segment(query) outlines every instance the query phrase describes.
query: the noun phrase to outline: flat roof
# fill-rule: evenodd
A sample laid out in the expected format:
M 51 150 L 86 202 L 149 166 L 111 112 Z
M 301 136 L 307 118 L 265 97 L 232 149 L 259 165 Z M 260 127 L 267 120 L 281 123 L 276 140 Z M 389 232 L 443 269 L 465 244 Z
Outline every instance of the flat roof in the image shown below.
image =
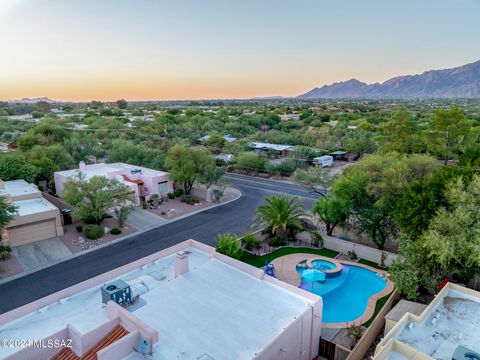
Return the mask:
M 418 316 L 424 311 L 427 305 L 414 302 L 402 299 L 395 305 L 385 317 L 385 319 L 395 321 L 399 321 L 403 315 L 407 313 L 407 312 Z
M 268 149 L 278 151 L 282 151 L 287 150 L 294 149 L 294 146 L 283 144 L 277 144 L 258 142 L 251 142 L 250 141 L 249 146 L 256 149 Z
M 34 198 L 36 199 L 31 199 L 15 201 L 11 202 L 17 207 L 17 214 L 20 216 L 30 215 L 32 214 L 39 213 L 52 210 L 57 208 L 49 202 L 42 198 Z
M 25 181 L 21 179 L 19 180 L 4 181 L 4 189 L 0 190 L 0 194 L 5 195 L 17 196 L 39 192 L 38 188 L 34 185 Z
M 90 178 L 94 176 L 107 176 L 109 173 L 116 172 L 128 171 L 130 175 L 135 175 L 130 173 L 131 170 L 139 169 L 142 172 L 138 175 L 155 176 L 160 176 L 167 175 L 167 173 L 159 170 L 151 169 L 140 166 L 133 165 L 122 163 L 99 163 L 97 164 L 86 165 L 85 169 L 81 170 L 82 173 L 85 174 L 86 178 Z M 55 174 L 60 174 L 66 176 L 66 177 L 74 175 L 80 171 L 80 169 L 71 169 L 67 170 L 55 172 Z
M 454 289 L 449 289 L 439 300 L 424 319 L 419 324 L 414 321 L 410 321 L 394 335 L 394 339 L 408 345 L 420 352 L 437 359 L 452 359 L 453 354 L 458 345 L 462 345 L 473 351 L 480 352 L 480 298 L 468 294 Z
M 215 359 L 250 359 L 267 346 L 315 302 L 311 297 L 303 296 L 278 286 L 268 281 L 262 280 L 212 257 L 210 254 L 195 247 L 188 247 L 189 272 L 179 277 L 174 278 L 174 264 L 175 254 L 165 256 L 125 274 L 118 278 L 132 284 L 141 281 L 148 286 L 148 290 L 137 303 L 127 308 L 130 313 L 159 332 L 159 340 L 154 346 L 153 359 L 196 359 L 206 354 Z M 0 326 L 0 339 L 17 339 L 24 338 L 33 339 L 42 338 L 63 329 L 67 324 L 71 324 L 81 333 L 85 333 L 108 321 L 105 307 L 101 300 L 100 284 L 82 292 L 56 302 L 42 309 Z M 18 349 L 0 348 L 0 358 L 13 353 Z

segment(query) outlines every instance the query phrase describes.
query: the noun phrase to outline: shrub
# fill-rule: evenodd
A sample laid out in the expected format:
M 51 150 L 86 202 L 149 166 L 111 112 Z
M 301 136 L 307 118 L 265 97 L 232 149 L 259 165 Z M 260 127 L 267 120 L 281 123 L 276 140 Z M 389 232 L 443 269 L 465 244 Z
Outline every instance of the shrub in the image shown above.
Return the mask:
M 178 188 L 174 190 L 174 195 L 177 197 L 179 197 L 183 195 L 183 190 L 179 188 Z
M 281 175 L 291 175 L 296 169 L 297 165 L 295 160 L 291 159 L 287 159 L 282 162 L 277 164 L 270 164 L 268 165 L 268 169 L 270 172 L 277 173 Z
M 114 229 L 113 227 L 110 231 L 110 234 L 114 235 L 118 235 L 122 233 L 121 229 L 120 229 L 116 227 Z
M 245 248 L 246 249 L 250 251 L 254 249 L 258 249 L 262 247 L 261 246 L 262 242 L 258 239 L 256 238 L 254 234 L 250 233 L 248 233 L 244 235 L 242 239 L 242 244 Z
M 319 232 L 315 231 L 311 233 L 312 243 L 312 245 L 316 247 L 323 248 L 324 244 L 324 240 L 322 236 Z
M 274 247 L 282 246 L 286 245 L 286 240 L 282 238 L 274 236 L 272 236 L 268 241 L 268 245 Z
M 90 240 L 95 240 L 103 236 L 104 232 L 104 228 L 98 225 L 90 224 L 92 225 L 86 225 L 83 230 L 83 232 L 86 238 Z
M 10 246 L 8 245 L 0 245 L 0 260 L 5 260 L 11 257 L 12 250 Z
M 78 233 L 82 233 L 83 229 L 83 225 L 81 224 L 77 224 L 76 223 L 75 228 Z
M 186 203 L 190 205 L 192 205 L 196 202 L 195 201 L 192 196 L 188 195 L 187 195 L 183 197 L 181 201 Z
M 358 257 L 355 251 L 353 249 L 352 251 L 348 251 L 348 255 L 351 260 L 356 260 Z
M 217 240 L 216 251 L 220 253 L 231 257 L 236 259 L 240 259 L 242 255 L 242 252 L 239 240 L 237 236 L 238 235 L 227 233 L 217 235 Z
M 175 200 L 175 194 L 173 193 L 168 193 L 167 195 L 169 199 L 173 200 L 174 198 Z
M 247 171 L 256 171 L 260 172 L 265 170 L 268 164 L 268 160 L 265 157 L 261 156 L 254 152 L 245 152 L 240 154 L 239 155 L 237 161 L 237 166 L 239 169 L 243 169 Z

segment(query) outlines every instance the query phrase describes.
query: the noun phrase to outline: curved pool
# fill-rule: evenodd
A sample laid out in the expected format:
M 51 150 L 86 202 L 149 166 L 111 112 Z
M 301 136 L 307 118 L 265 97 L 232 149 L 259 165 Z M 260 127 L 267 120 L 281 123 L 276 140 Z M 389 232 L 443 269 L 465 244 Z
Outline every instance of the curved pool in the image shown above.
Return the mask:
M 376 273 L 362 267 L 352 265 L 342 264 L 342 269 L 336 277 L 326 277 L 324 278 L 320 275 L 314 276 L 311 272 L 322 272 L 328 269 L 316 269 L 314 263 L 318 260 L 312 260 L 312 268 L 305 267 L 302 261 L 297 267 L 297 271 L 302 279 L 300 287 L 305 290 L 309 291 L 322 297 L 323 301 L 323 309 L 322 322 L 327 323 L 350 322 L 362 316 L 366 309 L 370 297 L 380 292 L 386 288 L 387 282 Z

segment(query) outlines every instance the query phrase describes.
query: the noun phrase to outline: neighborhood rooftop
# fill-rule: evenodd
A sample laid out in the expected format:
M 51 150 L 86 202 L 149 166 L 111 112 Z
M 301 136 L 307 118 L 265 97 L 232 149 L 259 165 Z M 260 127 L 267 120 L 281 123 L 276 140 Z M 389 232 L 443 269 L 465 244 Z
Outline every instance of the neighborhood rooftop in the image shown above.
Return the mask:
M 167 173 L 159 170 L 149 169 L 144 167 L 127 164 L 123 163 L 99 163 L 97 164 L 85 165 L 85 167 L 81 169 L 73 169 L 62 171 L 55 172 L 59 174 L 66 176 L 70 176 L 74 175 L 80 171 L 88 178 L 95 176 L 105 176 L 110 173 L 123 171 L 127 171 L 129 172 L 139 170 L 142 174 L 149 175 L 154 175 L 163 176 Z
M 281 336 L 287 333 L 292 324 L 302 324 L 310 335 L 312 324 L 305 319 L 312 319 L 312 309 L 319 305 L 321 310 L 321 299 L 314 295 L 289 287 L 268 276 L 263 279 L 263 271 L 239 264 L 233 260 L 214 253 L 213 248 L 190 240 L 150 256 L 147 263 L 143 259 L 128 265 L 128 271 L 118 269 L 87 281 L 90 287 L 86 288 L 84 283 L 65 290 L 72 295 L 57 299 L 53 293 L 41 309 L 35 309 L 38 304 L 28 305 L 0 316 L 0 339 L 41 338 L 57 333 L 66 327 L 73 327 L 82 336 L 94 332 L 111 320 L 109 313 L 112 301 L 102 305 L 101 285 L 120 278 L 141 293 L 139 301 L 124 309 L 115 304 L 132 321 L 144 324 L 158 334 L 158 340 L 153 347 L 153 359 L 198 359 L 207 354 L 209 359 L 253 359 Z M 185 251 L 180 253 L 188 257 L 189 271 L 176 277 L 176 259 L 179 250 Z M 16 354 L 19 349 L 0 347 L 0 357 Z M 308 334 L 308 339 L 302 342 L 305 354 L 310 353 L 310 338 Z M 131 358 L 137 358 L 134 354 L 132 348 Z M 302 332 L 301 328 L 295 327 L 296 331 Z
M 250 142 L 249 145 L 251 147 L 258 150 L 270 150 L 279 151 L 290 150 L 294 149 L 294 146 L 288 145 L 276 144 L 260 142 Z
M 379 344 L 377 348 L 376 360 L 391 359 L 398 360 L 411 358 L 414 353 L 413 359 L 456 359 L 454 352 L 464 349 L 472 353 L 480 354 L 480 293 L 476 291 L 454 284 L 448 284 L 437 296 L 433 302 L 426 308 L 420 316 L 407 313 Z
M 13 180 L 11 181 L 3 181 L 4 189 L 0 190 L 0 194 L 13 196 L 13 197 L 27 194 L 31 194 L 36 193 L 39 191 L 36 186 L 23 180 Z

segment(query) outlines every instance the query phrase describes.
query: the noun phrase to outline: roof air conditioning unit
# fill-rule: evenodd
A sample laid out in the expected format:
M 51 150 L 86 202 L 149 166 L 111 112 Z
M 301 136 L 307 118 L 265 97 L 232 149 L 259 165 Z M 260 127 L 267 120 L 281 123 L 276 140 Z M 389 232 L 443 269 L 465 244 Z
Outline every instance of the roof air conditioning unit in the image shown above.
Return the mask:
M 121 280 L 117 280 L 107 284 L 103 285 L 101 289 L 102 298 L 102 302 L 106 303 L 111 300 L 122 306 L 127 306 L 133 303 L 134 297 L 133 299 L 130 287 L 125 281 Z

